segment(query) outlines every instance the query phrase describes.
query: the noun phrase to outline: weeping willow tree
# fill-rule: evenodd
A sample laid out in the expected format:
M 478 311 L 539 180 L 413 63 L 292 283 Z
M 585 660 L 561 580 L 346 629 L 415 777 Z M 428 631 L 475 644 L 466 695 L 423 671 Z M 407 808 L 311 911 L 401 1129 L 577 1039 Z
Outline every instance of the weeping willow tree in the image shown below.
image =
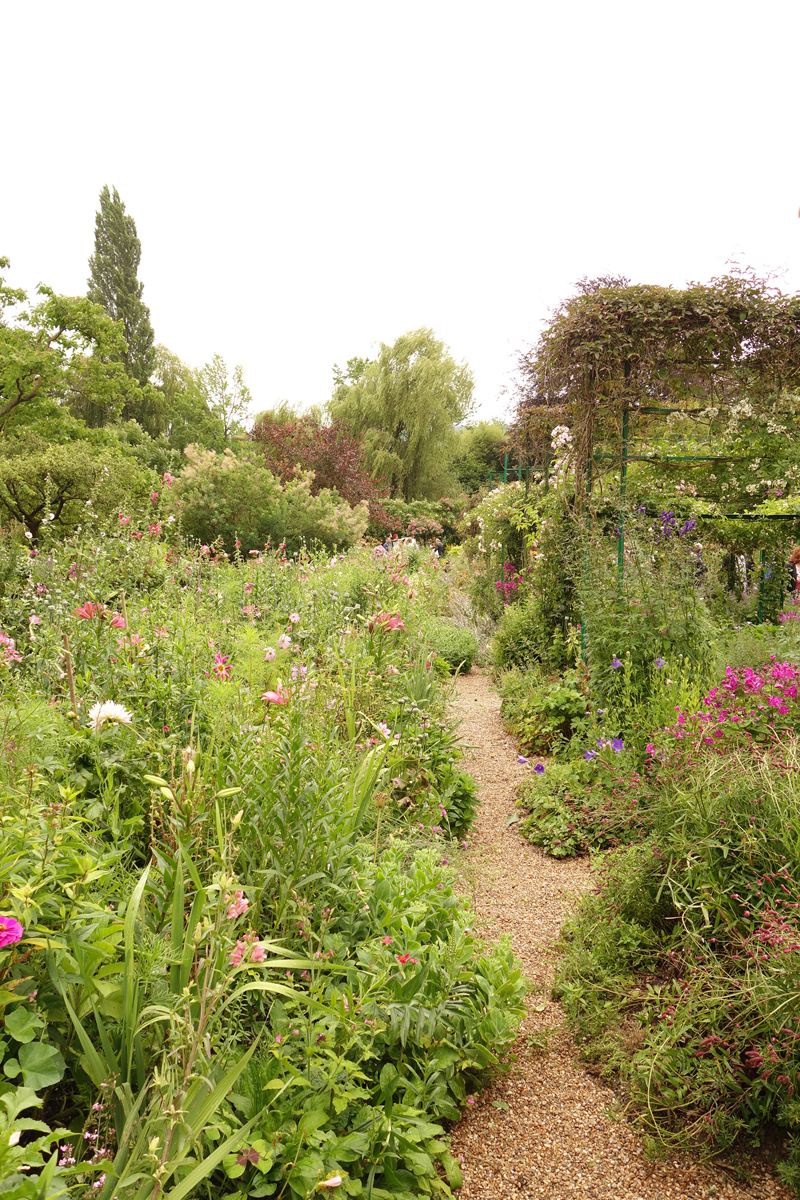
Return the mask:
M 454 426 L 468 416 L 472 409 L 473 376 L 466 363 L 456 363 L 448 349 L 427 327 L 404 334 L 391 346 L 382 343 L 377 360 L 350 360 L 347 374 L 337 370 L 335 388 L 330 408 L 332 418 L 343 423 L 354 437 L 362 437 L 366 460 L 374 476 L 386 480 L 394 493 L 407 499 L 439 497 L 458 486 L 449 467 L 454 441 Z

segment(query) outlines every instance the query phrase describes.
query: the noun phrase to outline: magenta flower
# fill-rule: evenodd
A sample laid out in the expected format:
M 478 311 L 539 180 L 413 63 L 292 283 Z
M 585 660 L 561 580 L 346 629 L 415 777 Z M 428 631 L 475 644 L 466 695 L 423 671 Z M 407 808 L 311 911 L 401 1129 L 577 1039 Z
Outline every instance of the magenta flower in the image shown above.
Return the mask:
M 24 930 L 20 922 L 14 918 L 6 915 L 0 915 L 0 949 L 19 942 L 23 936 Z
M 268 691 L 261 695 L 261 700 L 265 702 L 280 705 L 288 703 L 290 695 L 284 692 L 280 683 L 277 690 L 272 691 Z
M 219 679 L 226 680 L 230 678 L 230 673 L 231 669 L 228 660 L 229 656 L 225 656 L 218 652 L 215 656 L 215 663 L 212 669 Z

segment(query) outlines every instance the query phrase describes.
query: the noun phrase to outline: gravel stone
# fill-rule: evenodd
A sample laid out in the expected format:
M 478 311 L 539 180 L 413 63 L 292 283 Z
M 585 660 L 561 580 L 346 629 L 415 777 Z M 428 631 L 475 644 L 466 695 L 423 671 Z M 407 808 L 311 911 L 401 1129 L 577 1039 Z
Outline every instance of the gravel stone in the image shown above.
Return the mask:
M 629 1124 L 614 1092 L 583 1069 L 561 1007 L 548 997 L 556 958 L 554 946 L 569 901 L 591 883 L 588 859 L 553 860 L 525 841 L 507 820 L 516 814 L 515 791 L 536 760 L 525 766 L 517 764 L 517 747 L 500 720 L 500 702 L 487 674 L 476 669 L 457 680 L 452 712 L 460 720 L 463 742 L 470 747 L 466 764 L 479 784 L 481 804 L 459 887 L 473 895 L 477 928 L 488 941 L 510 933 L 515 952 L 534 987 L 528 999 L 528 1013 L 512 1052 L 518 1057 L 511 1071 L 486 1088 L 452 1131 L 452 1153 L 461 1160 L 464 1179 L 461 1200 L 508 1200 L 607 1197 L 612 1200 L 702 1200 L 706 1198 L 791 1200 L 791 1194 L 761 1165 L 753 1164 L 753 1180 L 742 1184 L 721 1166 L 707 1166 L 686 1155 L 655 1161 L 647 1158 L 640 1136 Z M 531 1035 L 550 1029 L 548 1049 L 531 1048 Z

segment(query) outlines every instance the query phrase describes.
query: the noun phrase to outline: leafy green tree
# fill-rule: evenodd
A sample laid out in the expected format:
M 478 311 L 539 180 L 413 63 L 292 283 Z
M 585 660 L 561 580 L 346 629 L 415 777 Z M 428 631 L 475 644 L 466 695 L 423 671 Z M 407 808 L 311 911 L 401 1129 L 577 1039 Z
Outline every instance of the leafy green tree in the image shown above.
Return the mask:
M 210 362 L 194 374 L 194 391 L 205 403 L 212 416 L 221 422 L 223 441 L 227 445 L 235 435 L 244 433 L 252 396 L 244 380 L 242 367 L 237 365 L 229 379 L 228 369 L 220 354 L 215 354 Z
M 476 492 L 480 486 L 488 483 L 490 471 L 497 473 L 502 466 L 503 455 L 506 444 L 506 427 L 500 422 L 481 421 L 475 424 L 467 425 L 457 430 L 453 454 L 452 467 L 459 482 L 469 494 Z
M 225 443 L 223 424 L 219 416 L 211 411 L 207 398 L 198 383 L 197 374 L 176 355 L 162 345 L 157 345 L 156 350 L 154 381 L 163 411 L 163 433 L 172 448 L 182 453 L 187 445 L 194 444 L 211 449 L 222 450 Z
M 125 345 L 121 358 L 126 371 L 142 388 L 149 381 L 155 363 L 154 338 L 149 309 L 142 300 L 143 284 L 138 278 L 141 255 L 141 245 L 133 218 L 126 213 L 125 207 L 115 187 L 111 192 L 106 184 L 100 193 L 100 207 L 95 220 L 95 250 L 89 261 L 88 299 L 101 306 L 115 321 L 121 322 Z M 135 412 L 123 414 L 136 417 Z
M 121 361 L 125 345 L 120 327 L 97 305 L 85 298 L 58 296 L 48 287 L 40 285 L 37 292 L 42 301 L 32 304 L 23 290 L 8 287 L 0 275 L 0 428 L 6 433 L 12 424 L 27 423 L 44 415 L 58 416 L 59 406 L 72 408 L 82 405 L 107 418 L 116 418 L 126 403 L 142 395 L 134 381 L 127 376 Z M 9 267 L 8 259 L 0 257 L 0 269 Z
M 454 441 L 454 425 L 466 419 L 472 408 L 473 376 L 465 363 L 457 363 L 430 329 L 422 328 L 401 336 L 392 347 L 382 343 L 377 360 L 349 360 L 347 375 L 335 367 L 334 393 L 329 407 L 334 420 L 344 422 L 355 437 L 363 435 L 366 459 L 374 475 L 386 479 L 395 493 L 408 498 L 435 497 L 458 487 L 448 467 Z
M 0 515 L 22 525 L 33 540 L 37 540 L 45 525 L 62 537 L 73 530 L 76 524 L 111 518 L 125 501 L 145 501 L 154 481 L 152 473 L 143 469 L 132 459 L 111 448 L 98 446 L 82 439 L 66 444 L 49 444 L 37 438 L 8 438 L 0 456 Z

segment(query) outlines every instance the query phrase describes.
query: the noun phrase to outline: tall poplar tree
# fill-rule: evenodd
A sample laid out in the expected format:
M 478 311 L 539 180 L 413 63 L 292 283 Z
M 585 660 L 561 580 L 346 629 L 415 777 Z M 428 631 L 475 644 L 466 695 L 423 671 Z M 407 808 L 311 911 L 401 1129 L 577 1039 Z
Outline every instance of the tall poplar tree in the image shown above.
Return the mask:
M 106 184 L 100 194 L 100 207 L 95 219 L 95 250 L 89 261 L 88 299 L 101 306 L 113 319 L 121 322 L 127 349 L 120 357 L 127 373 L 143 388 L 147 383 L 155 366 L 154 336 L 149 309 L 142 300 L 143 284 L 137 279 L 141 256 L 141 245 L 133 218 L 126 213 L 124 205 L 115 187 L 111 192 Z

